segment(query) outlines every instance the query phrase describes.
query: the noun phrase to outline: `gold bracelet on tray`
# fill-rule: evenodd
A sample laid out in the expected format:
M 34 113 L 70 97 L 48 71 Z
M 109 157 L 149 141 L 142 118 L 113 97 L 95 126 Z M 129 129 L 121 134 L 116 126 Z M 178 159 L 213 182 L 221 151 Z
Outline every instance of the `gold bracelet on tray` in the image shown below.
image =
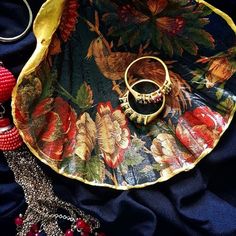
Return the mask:
M 124 111 L 124 112 L 129 119 L 139 124 L 143 124 L 146 125 L 156 118 L 160 113 L 163 109 L 165 105 L 165 94 L 161 94 L 161 96 L 158 102 L 157 103 L 153 103 L 143 104 L 137 102 L 136 99 L 129 89 L 127 91 L 121 99 L 120 97 L 121 106 Z M 154 86 L 158 89 L 160 89 L 160 85 L 154 81 L 147 79 L 140 79 L 133 84 L 131 85 L 131 89 L 138 87 L 144 87 L 149 85 Z
M 130 63 L 128 67 L 126 69 L 124 77 L 127 88 L 134 97 L 137 102 L 146 104 L 149 103 L 155 103 L 159 102 L 163 94 L 167 94 L 170 92 L 171 88 L 171 82 L 168 69 L 166 65 L 160 58 L 153 56 L 142 56 L 144 57 L 140 57 Z M 158 84 L 158 89 L 153 92 L 149 93 L 141 93 L 137 91 L 133 88 L 135 86 L 130 85 L 128 79 L 128 73 L 131 67 L 132 66 L 137 62 L 145 59 L 152 59 L 157 61 L 163 66 L 165 73 L 165 78 L 164 82 L 161 86 L 159 85 Z

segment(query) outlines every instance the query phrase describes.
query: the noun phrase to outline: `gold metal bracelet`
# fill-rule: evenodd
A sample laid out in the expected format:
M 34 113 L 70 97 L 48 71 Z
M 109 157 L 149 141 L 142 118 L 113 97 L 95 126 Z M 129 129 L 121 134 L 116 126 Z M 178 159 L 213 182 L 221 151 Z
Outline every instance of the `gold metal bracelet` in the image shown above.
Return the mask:
M 161 106 L 155 112 L 148 114 L 138 112 L 133 108 L 132 107 L 130 103 L 130 96 L 133 96 L 135 100 L 135 98 L 131 92 L 129 89 L 124 95 L 124 96 L 120 98 L 121 106 L 124 111 L 124 112 L 129 119 L 139 124 L 143 124 L 146 125 L 156 118 L 161 112 L 163 109 L 165 105 L 165 94 L 162 94 L 161 97 L 162 98 L 160 102 L 161 102 Z M 137 81 L 132 85 L 131 84 L 131 89 L 136 85 L 142 83 L 151 83 L 155 85 L 159 88 L 160 88 L 159 84 L 154 81 L 146 79 L 142 79 Z M 142 106 L 147 106 L 147 103 L 146 105 L 142 104 Z M 138 105 L 141 105 L 139 102 Z M 152 104 L 148 104 L 148 105 L 152 105 L 153 106 Z
M 130 92 L 134 96 L 136 101 L 140 103 L 154 103 L 159 102 L 159 101 L 163 94 L 166 94 L 170 92 L 171 88 L 171 82 L 167 66 L 166 65 L 160 58 L 153 56 L 145 56 L 138 58 L 131 63 L 129 65 L 126 69 L 124 77 L 125 81 L 127 87 Z M 153 59 L 161 63 L 165 71 L 165 79 L 164 83 L 160 86 L 159 84 L 159 89 L 151 93 L 143 94 L 138 92 L 134 90 L 132 85 L 129 85 L 128 78 L 128 72 L 132 65 L 141 60 L 145 60 L 143 59 Z

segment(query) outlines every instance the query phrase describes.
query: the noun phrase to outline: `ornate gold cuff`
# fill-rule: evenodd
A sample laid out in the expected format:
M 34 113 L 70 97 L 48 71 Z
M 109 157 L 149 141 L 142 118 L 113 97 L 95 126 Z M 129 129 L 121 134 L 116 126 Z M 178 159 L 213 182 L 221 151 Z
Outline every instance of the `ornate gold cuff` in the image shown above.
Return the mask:
M 127 116 L 131 120 L 139 124 L 143 124 L 145 125 L 149 123 L 157 117 L 163 109 L 165 104 L 165 95 L 161 93 L 161 98 L 158 103 L 153 104 L 149 103 L 147 104 L 143 104 L 137 103 L 136 99 L 129 89 L 124 95 L 124 96 L 120 98 L 121 106 L 123 108 L 124 112 Z M 142 79 L 137 81 L 132 85 L 131 84 L 131 88 L 133 91 L 133 87 L 138 87 L 142 86 L 142 87 L 151 83 L 153 87 L 154 84 L 158 89 L 160 89 L 160 85 L 155 82 L 151 80 L 146 79 Z
M 126 69 L 124 77 L 126 85 L 128 89 L 138 103 L 156 103 L 160 101 L 163 94 L 166 94 L 170 92 L 171 88 L 171 82 L 167 66 L 166 65 L 160 58 L 153 56 L 145 56 L 138 58 L 131 63 L 129 65 Z M 145 93 L 143 94 L 138 92 L 134 90 L 132 85 L 129 85 L 128 78 L 128 72 L 132 65 L 141 60 L 143 60 L 144 59 L 153 59 L 161 63 L 165 71 L 165 79 L 164 83 L 160 86 L 161 85 L 158 85 L 158 89 L 156 91 L 149 93 Z

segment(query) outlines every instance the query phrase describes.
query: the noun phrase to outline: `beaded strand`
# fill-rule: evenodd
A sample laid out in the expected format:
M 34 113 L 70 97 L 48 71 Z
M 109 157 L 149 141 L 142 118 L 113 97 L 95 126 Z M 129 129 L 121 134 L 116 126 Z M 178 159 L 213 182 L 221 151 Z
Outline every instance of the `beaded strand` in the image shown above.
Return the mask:
M 3 103 L 9 100 L 10 100 L 12 91 L 16 83 L 16 79 L 10 71 L 3 67 L 1 62 L 0 67 L 0 105 L 2 109 L 0 113 L 0 150 L 5 151 L 15 150 L 16 149 L 20 147 L 23 143 L 22 139 L 20 136 L 18 131 L 14 125 L 10 124 L 10 119 L 4 117 L 5 113 L 5 109 L 3 105 Z

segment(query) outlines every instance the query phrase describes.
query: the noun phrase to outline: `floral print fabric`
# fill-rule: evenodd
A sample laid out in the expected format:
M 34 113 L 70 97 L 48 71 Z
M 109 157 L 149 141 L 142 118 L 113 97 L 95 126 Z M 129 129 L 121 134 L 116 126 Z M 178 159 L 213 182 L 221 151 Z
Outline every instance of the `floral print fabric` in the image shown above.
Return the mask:
M 236 83 L 235 79 L 236 65 L 235 35 L 225 22 L 203 5 L 190 1 L 163 0 L 131 1 L 105 0 L 93 0 L 86 3 L 75 0 L 68 0 L 65 5 L 58 30 L 54 34 L 49 48 L 39 67 L 20 81 L 17 86 L 15 98 L 15 120 L 27 145 L 33 150 L 34 154 L 61 174 L 94 185 L 125 189 L 144 186 L 169 179 L 179 172 L 193 168 L 202 158 L 214 148 L 231 121 L 236 108 Z M 158 118 L 147 126 L 138 125 L 127 119 L 119 104 L 119 97 L 125 93 L 124 73 L 126 68 L 134 59 L 146 55 L 157 55 L 165 61 L 168 66 L 173 87 L 167 98 L 164 110 Z M 152 79 L 159 83 L 163 82 L 165 74 L 161 65 L 151 60 L 145 60 L 134 65 L 131 70 L 130 82 L 134 82 L 137 78 Z M 219 29 L 227 31 L 228 37 L 225 45 L 219 35 Z

